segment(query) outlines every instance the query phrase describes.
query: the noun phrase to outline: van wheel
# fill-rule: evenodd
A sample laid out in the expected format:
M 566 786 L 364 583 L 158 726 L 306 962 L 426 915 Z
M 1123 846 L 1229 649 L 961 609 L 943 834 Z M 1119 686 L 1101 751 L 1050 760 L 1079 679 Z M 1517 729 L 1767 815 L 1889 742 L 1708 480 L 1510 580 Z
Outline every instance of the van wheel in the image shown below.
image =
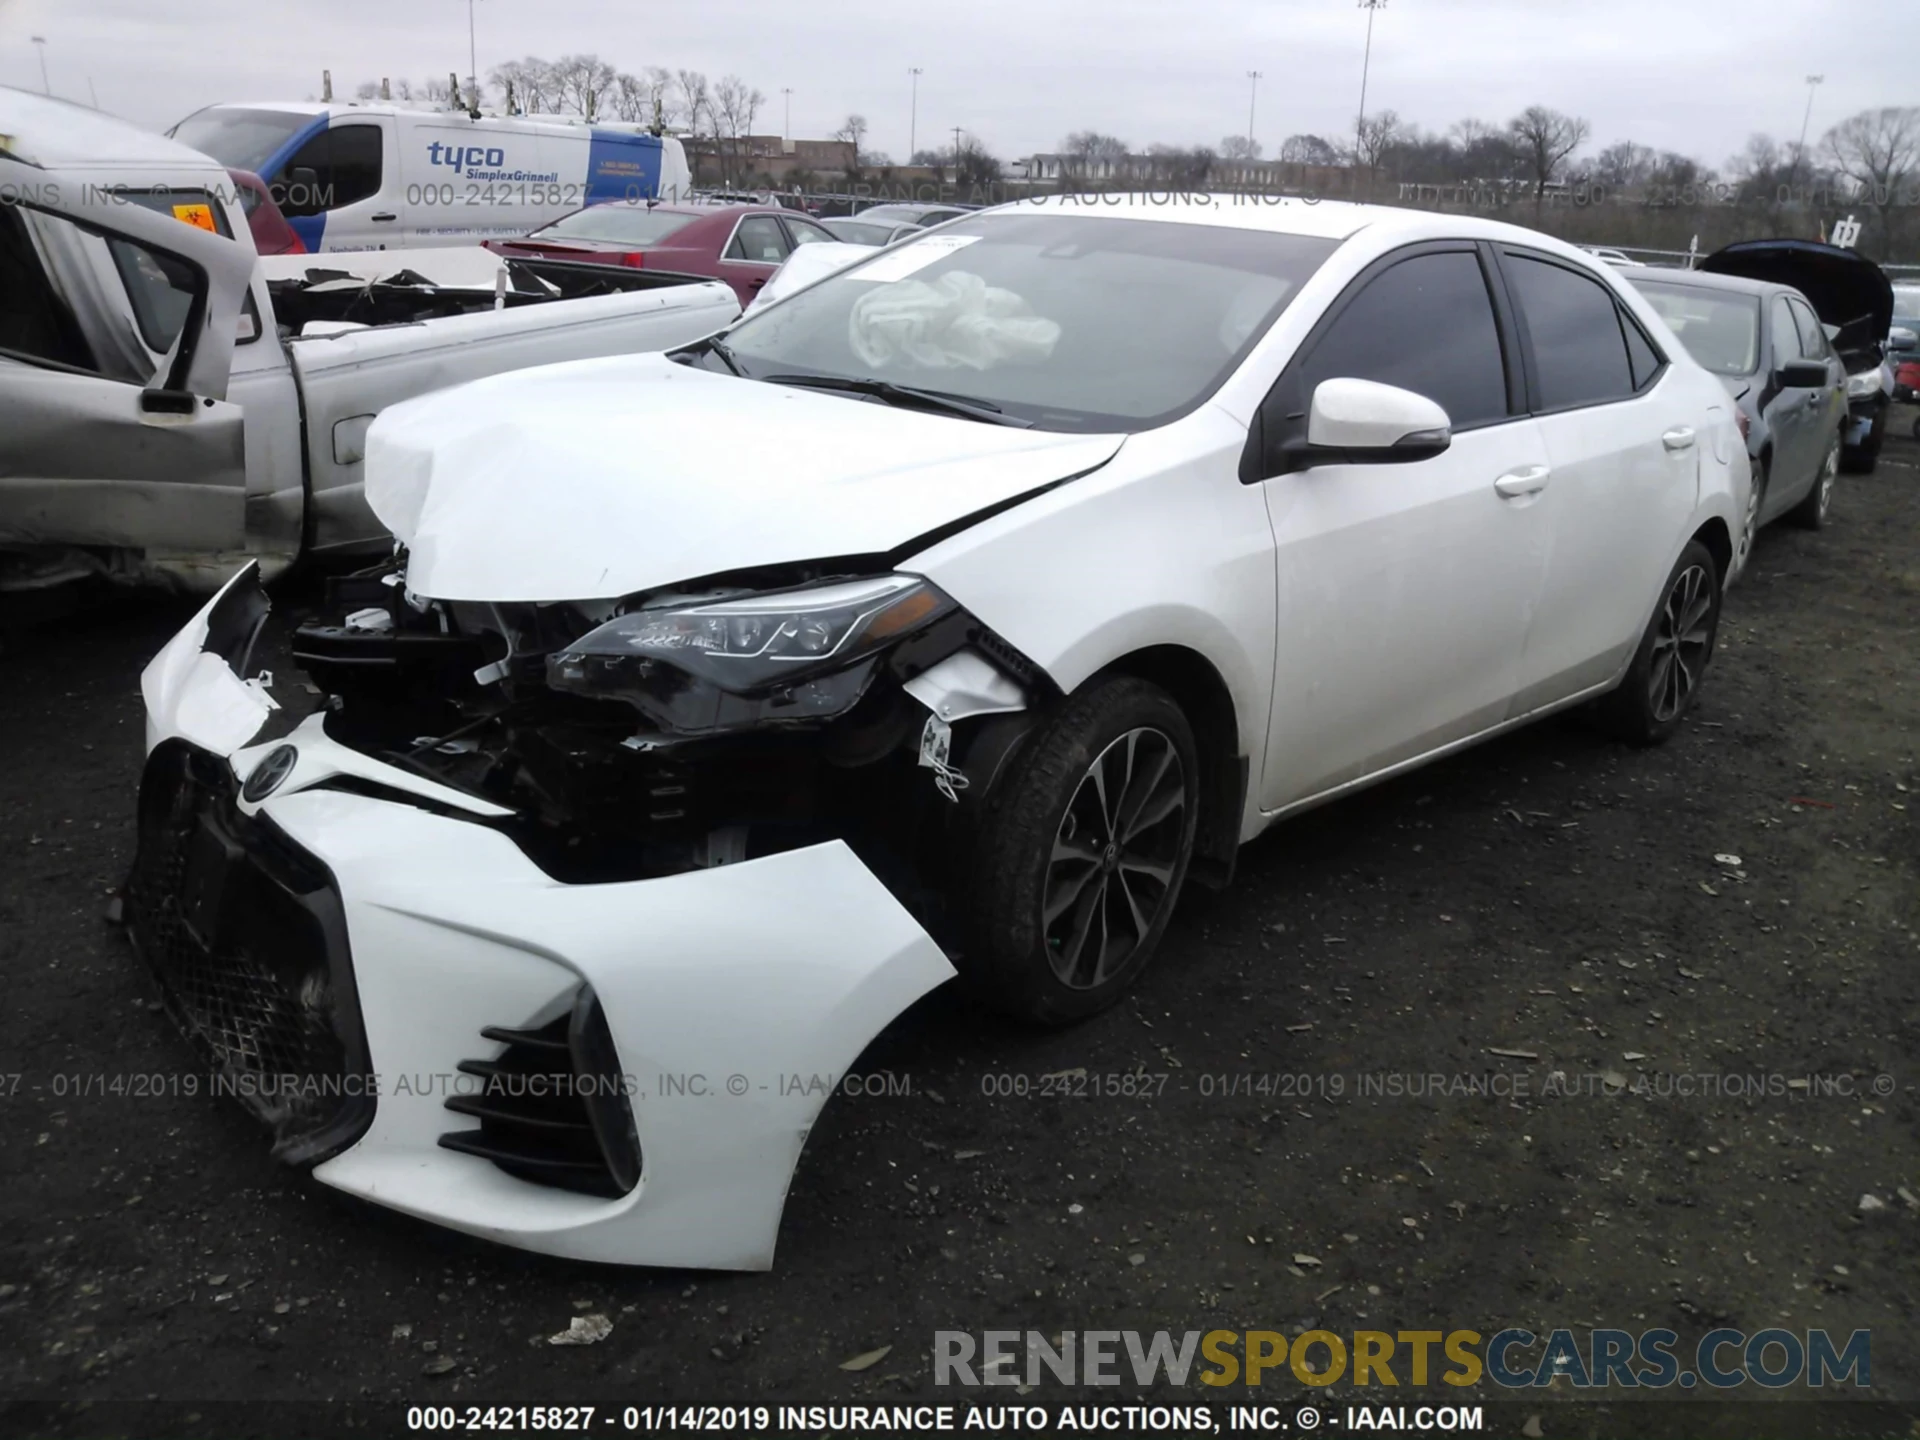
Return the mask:
M 1166 691 L 1138 678 L 1120 676 L 1098 682 L 1071 698 L 1045 727 L 1030 738 L 991 799 L 976 840 L 969 942 L 957 963 L 968 986 L 995 1008 L 1028 1022 L 1060 1026 L 1109 1007 L 1132 983 L 1156 951 L 1178 898 L 1194 849 L 1199 807 L 1199 768 L 1194 735 L 1184 714 Z
M 1711 553 L 1697 540 L 1689 543 L 1676 563 L 1621 684 L 1598 704 L 1597 717 L 1614 734 L 1635 744 L 1656 744 L 1671 735 L 1695 700 L 1714 650 L 1722 596 L 1718 567 Z

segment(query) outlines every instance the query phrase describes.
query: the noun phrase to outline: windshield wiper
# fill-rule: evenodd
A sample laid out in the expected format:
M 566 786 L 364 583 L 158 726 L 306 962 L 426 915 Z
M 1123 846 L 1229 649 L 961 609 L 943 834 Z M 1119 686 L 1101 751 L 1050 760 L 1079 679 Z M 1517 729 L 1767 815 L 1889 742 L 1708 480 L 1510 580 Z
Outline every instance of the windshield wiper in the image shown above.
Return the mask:
M 705 348 L 720 359 L 734 375 L 744 377 L 746 372 L 729 347 L 717 337 L 711 337 L 704 342 Z
M 1032 422 L 1005 414 L 1000 407 L 984 400 L 899 384 L 881 379 L 791 374 L 777 374 L 759 377 L 769 383 L 784 384 L 869 396 L 903 408 L 919 408 L 1005 426 L 1031 428 Z

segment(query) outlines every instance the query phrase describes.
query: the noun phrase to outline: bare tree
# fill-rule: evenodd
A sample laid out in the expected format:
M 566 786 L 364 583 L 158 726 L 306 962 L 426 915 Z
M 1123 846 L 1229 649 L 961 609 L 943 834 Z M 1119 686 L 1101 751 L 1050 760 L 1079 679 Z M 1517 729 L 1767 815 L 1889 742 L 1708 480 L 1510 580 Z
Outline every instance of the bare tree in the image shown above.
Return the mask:
M 1313 134 L 1294 134 L 1283 141 L 1278 157 L 1283 163 L 1299 165 L 1330 166 L 1339 163 L 1339 152 L 1335 146 L 1320 136 Z
M 1595 159 L 1592 172 L 1595 180 L 1613 190 L 1629 190 L 1644 185 L 1655 161 L 1655 151 L 1629 140 L 1624 140 L 1604 148 Z
M 528 113 L 555 112 L 559 107 L 553 64 L 543 59 L 529 55 L 521 60 L 509 61 L 493 68 L 488 75 L 491 85 L 500 91 L 504 100 L 507 87 L 512 85 L 515 103 Z
M 864 115 L 853 113 L 848 115 L 842 125 L 831 134 L 831 139 L 845 143 L 852 147 L 852 160 L 847 172 L 856 177 L 864 164 L 868 163 L 870 158 L 864 147 L 864 141 L 869 129 L 869 123 Z
M 613 66 L 592 53 L 564 56 L 552 64 L 550 75 L 557 108 L 591 118 L 601 111 L 615 84 L 616 72 Z
M 619 72 L 614 78 L 609 102 L 614 114 L 619 120 L 632 123 L 644 123 L 652 118 L 651 94 L 645 81 L 628 72 Z
M 672 103 L 673 73 L 664 66 L 646 66 L 643 76 L 647 94 L 648 112 L 647 121 L 658 128 L 663 129 L 670 120 Z
M 1256 139 L 1238 134 L 1223 137 L 1218 148 L 1218 155 L 1223 161 L 1240 162 L 1252 162 L 1262 158 L 1264 146 Z
M 1589 122 L 1535 104 L 1509 122 L 1508 131 L 1527 163 L 1533 181 L 1536 213 L 1543 202 L 1546 187 L 1564 162 L 1586 141 L 1590 133 Z
M 1003 165 L 978 138 L 964 133 L 952 155 L 956 183 L 980 190 L 992 186 L 1003 178 Z
M 1376 174 L 1382 161 L 1400 138 L 1402 131 L 1401 121 L 1395 111 L 1384 110 L 1357 122 L 1353 149 L 1355 170 L 1365 171 L 1366 194 L 1371 195 Z
M 1828 130 L 1821 143 L 1837 172 L 1854 185 L 1860 202 L 1871 207 L 1879 221 L 1879 238 L 1884 254 L 1893 240 L 1893 218 L 1896 207 L 1920 201 L 1920 180 L 1920 107 L 1882 107 L 1859 112 Z
M 703 125 L 708 126 L 711 134 L 711 93 L 708 80 L 703 72 L 681 69 L 674 73 L 671 89 L 672 112 L 676 124 L 683 125 L 690 135 L 697 137 L 701 134 Z
M 1120 167 L 1130 152 L 1127 142 L 1111 135 L 1092 130 L 1072 132 L 1061 143 L 1061 153 L 1076 163 L 1075 168 L 1083 175 L 1091 174 L 1101 167 Z
M 716 121 L 716 138 L 723 136 L 732 153 L 732 165 L 722 167 L 730 183 L 737 174 L 743 179 L 746 173 L 744 148 L 751 135 L 755 117 L 766 96 L 736 75 L 727 75 L 713 87 L 712 112 Z

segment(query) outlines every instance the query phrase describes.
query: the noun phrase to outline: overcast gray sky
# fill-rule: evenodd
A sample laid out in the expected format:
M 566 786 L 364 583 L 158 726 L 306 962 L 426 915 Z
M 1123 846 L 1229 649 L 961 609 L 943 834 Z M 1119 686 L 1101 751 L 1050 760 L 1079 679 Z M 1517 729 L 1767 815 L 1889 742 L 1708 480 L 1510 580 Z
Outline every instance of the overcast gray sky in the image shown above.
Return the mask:
M 1291 132 L 1344 133 L 1357 109 L 1366 13 L 1350 0 L 798 0 L 476 0 L 479 70 L 509 58 L 591 51 L 629 71 L 653 64 L 739 74 L 771 97 L 762 131 L 782 128 L 782 87 L 791 87 L 793 134 L 819 137 L 855 110 L 871 121 L 870 145 L 904 160 L 909 141 L 909 66 L 919 66 L 918 139 L 924 148 L 960 124 L 1007 159 L 1055 147 L 1068 131 L 1096 127 L 1133 143 L 1212 144 L 1247 127 L 1250 69 L 1261 70 L 1255 131 L 1271 155 Z M 1376 16 L 1368 104 L 1437 130 L 1466 115 L 1501 122 L 1530 103 L 1545 103 L 1589 119 L 1595 148 L 1625 137 L 1722 165 L 1756 130 L 1796 138 L 1812 72 L 1826 76 L 1814 99 L 1813 132 L 1865 106 L 1920 103 L 1920 7 L 1906 0 L 1391 0 Z M 90 81 L 102 108 L 160 128 L 211 101 L 317 97 L 323 67 L 344 97 L 362 80 L 467 73 L 468 0 L 0 0 L 0 83 L 39 89 L 42 60 L 30 37 L 40 35 L 54 93 L 87 102 Z

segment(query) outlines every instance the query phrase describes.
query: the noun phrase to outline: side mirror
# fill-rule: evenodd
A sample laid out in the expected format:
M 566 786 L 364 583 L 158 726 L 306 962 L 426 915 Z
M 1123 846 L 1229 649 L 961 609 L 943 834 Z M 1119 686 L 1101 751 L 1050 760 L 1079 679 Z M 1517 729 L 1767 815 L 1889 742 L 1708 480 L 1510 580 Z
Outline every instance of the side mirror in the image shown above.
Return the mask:
M 1294 469 L 1319 464 L 1404 463 L 1428 459 L 1445 451 L 1450 445 L 1450 420 L 1444 409 L 1431 399 L 1411 391 L 1363 379 L 1341 377 L 1320 381 L 1311 398 L 1304 442 L 1292 441 L 1285 448 L 1293 453 Z
M 309 192 L 318 190 L 318 173 L 313 167 L 302 166 L 294 168 L 287 172 L 286 178 L 289 185 L 303 188 Z
M 1830 387 L 1831 379 L 1826 365 L 1818 362 L 1795 360 L 1784 365 L 1778 370 L 1777 381 L 1781 388 L 1798 389 L 1822 389 Z

